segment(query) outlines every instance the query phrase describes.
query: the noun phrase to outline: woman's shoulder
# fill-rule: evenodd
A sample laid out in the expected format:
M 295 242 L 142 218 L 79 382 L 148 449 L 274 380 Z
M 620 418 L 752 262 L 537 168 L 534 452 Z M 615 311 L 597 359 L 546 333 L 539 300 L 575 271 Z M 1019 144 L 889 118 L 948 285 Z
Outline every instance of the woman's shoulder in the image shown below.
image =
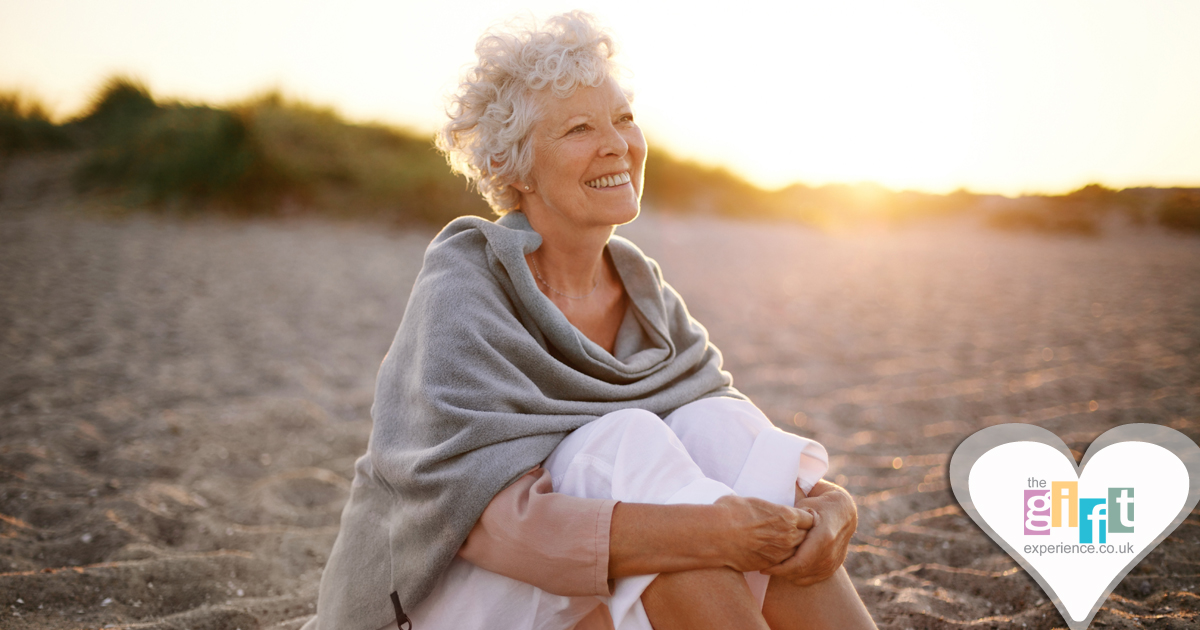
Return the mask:
M 425 251 L 423 263 L 423 272 L 430 268 L 465 269 L 486 267 L 486 238 L 483 231 L 483 224 L 491 224 L 486 219 L 474 216 L 462 216 L 451 221 L 433 239 Z
M 541 238 L 528 224 L 518 212 L 508 214 L 494 222 L 477 216 L 458 217 L 445 226 L 433 240 L 426 251 L 424 264 L 438 266 L 459 266 L 466 265 L 479 269 L 487 269 L 491 263 L 489 258 L 494 258 L 506 266 L 517 263 L 523 264 L 524 254 L 537 248 L 541 242 Z
M 441 230 L 426 249 L 421 269 L 414 284 L 409 300 L 410 308 L 416 306 L 438 319 L 451 315 L 460 320 L 465 312 L 476 312 L 497 308 L 507 310 L 507 300 L 496 276 L 494 256 L 489 253 L 494 239 L 488 236 L 496 227 L 493 222 L 474 216 L 465 216 L 453 220 Z

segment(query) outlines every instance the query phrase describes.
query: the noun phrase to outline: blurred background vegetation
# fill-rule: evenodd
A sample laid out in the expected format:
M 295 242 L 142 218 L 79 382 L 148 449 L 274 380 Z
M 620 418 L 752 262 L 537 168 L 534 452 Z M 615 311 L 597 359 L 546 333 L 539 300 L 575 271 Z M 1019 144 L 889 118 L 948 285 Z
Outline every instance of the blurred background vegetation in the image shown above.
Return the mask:
M 452 174 L 428 138 L 386 126 L 350 123 L 330 110 L 269 93 L 226 108 L 156 100 L 146 86 L 125 77 L 108 79 L 85 111 L 61 124 L 52 124 L 35 101 L 22 95 L 6 95 L 2 139 L 7 160 L 26 152 L 71 150 L 82 154 L 72 182 L 78 191 L 110 195 L 128 204 L 160 210 L 268 215 L 308 213 L 359 218 L 381 218 L 402 222 L 443 222 L 463 214 L 485 215 L 490 211 L 480 197 L 467 189 L 465 180 Z
M 81 192 L 106 196 L 134 207 L 185 213 L 218 212 L 249 215 L 312 214 L 351 218 L 372 218 L 398 223 L 426 222 L 439 225 L 464 214 L 490 216 L 490 210 L 461 177 L 453 175 L 427 136 L 383 125 L 348 122 L 330 110 L 270 92 L 227 107 L 158 100 L 142 82 L 120 76 L 107 79 L 85 111 L 67 120 L 55 122 L 36 98 L 16 92 L 0 93 L 0 165 L 52 152 L 78 155 L 68 183 Z M 977 217 L 996 229 L 1093 235 L 1130 226 L 1156 226 L 1200 234 L 1200 189 L 1143 187 L 1114 190 L 1095 183 L 1064 195 L 1028 195 L 1015 198 L 958 191 L 945 195 L 890 190 L 874 184 L 793 185 L 779 190 L 763 190 L 725 170 L 689 162 L 652 148 L 647 160 L 644 202 L 651 211 L 710 214 L 733 217 L 794 220 L 829 228 L 897 223 L 955 216 Z

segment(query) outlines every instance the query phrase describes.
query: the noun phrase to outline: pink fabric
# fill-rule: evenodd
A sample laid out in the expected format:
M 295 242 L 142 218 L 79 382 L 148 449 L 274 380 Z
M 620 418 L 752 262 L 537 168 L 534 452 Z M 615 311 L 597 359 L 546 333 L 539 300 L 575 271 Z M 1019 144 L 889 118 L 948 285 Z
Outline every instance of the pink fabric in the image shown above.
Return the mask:
M 479 567 L 532 585 L 550 593 L 565 596 L 610 596 L 607 576 L 611 519 L 617 501 L 581 498 L 553 492 L 551 476 L 539 466 L 493 497 L 457 555 Z

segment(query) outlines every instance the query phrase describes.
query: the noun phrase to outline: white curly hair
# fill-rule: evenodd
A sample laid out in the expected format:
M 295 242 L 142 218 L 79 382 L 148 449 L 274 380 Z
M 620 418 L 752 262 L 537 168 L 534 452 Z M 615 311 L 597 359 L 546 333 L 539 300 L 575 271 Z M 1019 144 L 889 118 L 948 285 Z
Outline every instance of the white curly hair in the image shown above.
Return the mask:
M 436 145 L 446 156 L 453 170 L 464 175 L 479 191 L 499 216 L 519 208 L 520 195 L 510 184 L 528 178 L 534 157 L 528 134 L 540 116 L 534 92 L 549 90 L 556 98 L 568 98 L 581 86 L 599 87 L 609 78 L 619 81 L 622 70 L 613 59 L 617 51 L 611 36 L 590 14 L 578 10 L 551 17 L 541 25 L 530 19 L 510 21 L 503 27 L 488 29 L 476 44 L 477 64 L 463 75 L 446 108 L 449 120 L 436 136 Z M 627 88 L 621 87 L 629 98 L 633 95 Z

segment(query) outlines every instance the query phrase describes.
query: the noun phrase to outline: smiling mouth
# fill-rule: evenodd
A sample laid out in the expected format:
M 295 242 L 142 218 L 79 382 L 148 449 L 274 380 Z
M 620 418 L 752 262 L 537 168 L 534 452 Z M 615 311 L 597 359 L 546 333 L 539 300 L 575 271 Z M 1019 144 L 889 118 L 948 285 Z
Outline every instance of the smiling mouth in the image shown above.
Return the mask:
M 593 188 L 600 189 L 610 187 L 618 186 L 631 182 L 630 172 L 626 171 L 617 174 L 605 176 L 586 182 L 585 185 Z

